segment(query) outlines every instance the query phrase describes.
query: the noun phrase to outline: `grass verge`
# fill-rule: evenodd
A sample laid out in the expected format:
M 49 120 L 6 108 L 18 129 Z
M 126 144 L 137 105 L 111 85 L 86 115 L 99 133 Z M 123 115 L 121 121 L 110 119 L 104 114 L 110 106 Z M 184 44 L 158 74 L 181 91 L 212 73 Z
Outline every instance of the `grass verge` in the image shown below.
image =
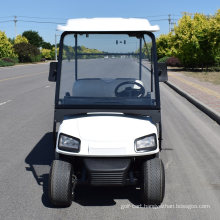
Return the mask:
M 212 71 L 215 69 L 211 69 L 207 71 L 199 69 L 191 70 L 187 70 L 183 68 L 177 67 L 168 67 L 168 71 L 175 72 L 179 72 L 187 76 L 189 76 L 197 79 L 201 81 L 208 82 L 212 83 L 216 85 L 220 85 L 220 70 L 219 72 L 217 68 L 216 67 L 217 71 Z
M 193 77 L 198 79 L 202 81 L 208 82 L 218 85 L 220 85 L 220 72 L 187 72 L 183 71 L 185 72 L 181 72 L 187 76 Z
M 12 66 L 16 63 L 4 61 L 0 59 L 0 67 L 11 66 Z

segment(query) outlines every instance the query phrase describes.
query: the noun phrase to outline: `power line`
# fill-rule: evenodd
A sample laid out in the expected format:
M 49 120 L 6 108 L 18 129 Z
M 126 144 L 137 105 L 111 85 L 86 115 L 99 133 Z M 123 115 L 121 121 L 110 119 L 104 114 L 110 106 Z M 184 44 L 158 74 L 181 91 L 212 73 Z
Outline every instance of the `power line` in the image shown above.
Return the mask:
M 61 22 L 46 21 L 40 21 L 28 20 L 24 20 L 18 19 L 17 20 L 18 16 L 14 16 L 14 18 L 15 19 L 11 20 L 0 21 L 0 23 L 13 22 L 19 22 L 17 21 L 21 22 L 25 22 L 40 23 L 44 23 L 47 24 L 45 23 L 50 24 L 66 24 Z
M 31 23 L 48 24 L 64 24 L 66 23 L 51 21 L 43 21 L 29 20 L 17 19 L 20 17 L 20 18 L 41 19 L 47 19 L 45 20 L 52 19 L 57 19 L 68 20 L 64 18 L 59 18 L 45 17 L 41 17 L 23 16 L 8 16 L 6 17 L 14 17 L 14 19 L 12 20 L 8 20 L 0 21 L 0 23 L 14 22 L 15 26 L 15 38 L 16 36 L 16 24 L 18 21 L 21 22 Z M 171 18 L 171 16 L 174 17 L 174 16 L 176 17 L 180 15 L 174 15 L 168 14 L 168 18 L 169 19 L 165 18 L 150 20 L 150 22 L 162 21 L 166 21 L 168 20 L 169 26 L 169 33 L 172 29 L 171 25 L 172 25 L 176 24 L 173 22 L 179 20 L 175 18 Z M 151 16 L 147 16 L 144 18 L 153 17 L 162 17 L 167 16 L 167 15 L 149 15 Z M 6 16 L 5 17 L 0 17 L 1 18 L 5 18 Z
M 177 24 L 176 23 L 175 21 L 178 21 L 178 19 L 172 17 L 175 15 L 167 14 L 169 15 L 165 15 L 169 17 L 167 18 L 160 19 L 150 20 L 150 22 L 154 22 L 157 21 L 155 22 L 160 21 L 168 21 L 169 28 L 169 32 L 173 31 L 173 25 Z
M 153 15 L 151 16 L 145 16 L 148 17 L 164 17 L 168 15 Z
M 1 16 L 0 19 L 3 18 L 9 18 L 14 16 Z
M 42 19 L 49 20 L 47 19 L 58 20 L 67 20 L 70 18 L 51 17 L 46 17 L 30 16 L 25 16 L 19 15 L 16 17 L 25 18 L 31 18 Z M 145 18 L 156 17 L 165 17 L 168 15 L 164 14 L 162 15 L 150 15 L 145 17 Z M 8 18 L 13 17 L 15 16 L 0 16 L 0 18 Z M 180 15 L 171 15 L 174 16 L 180 17 Z M 142 18 L 144 18 L 143 16 Z
M 150 20 L 150 22 L 157 21 L 167 21 L 167 19 L 159 19 L 155 20 Z
M 26 20 L 22 20 L 18 19 L 18 21 L 25 22 L 39 23 L 52 24 L 66 24 L 64 23 L 57 22 L 47 21 L 40 21 Z
M 30 18 L 43 19 L 48 20 L 46 19 L 60 20 L 67 20 L 67 18 L 60 18 L 46 17 L 39 17 L 25 16 L 18 16 L 16 17 L 26 18 Z
M 4 23 L 14 21 L 12 20 L 8 20 L 4 21 L 0 21 L 0 23 Z

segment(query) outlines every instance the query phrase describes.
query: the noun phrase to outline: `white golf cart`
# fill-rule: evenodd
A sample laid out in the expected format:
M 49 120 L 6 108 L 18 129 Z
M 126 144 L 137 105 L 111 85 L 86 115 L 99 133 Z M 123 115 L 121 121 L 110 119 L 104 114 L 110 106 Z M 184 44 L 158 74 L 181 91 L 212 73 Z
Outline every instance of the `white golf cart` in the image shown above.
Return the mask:
M 89 184 L 93 186 L 119 186 L 132 185 L 142 190 L 142 203 L 150 205 L 159 205 L 163 201 L 165 188 L 165 176 L 163 164 L 159 156 L 161 149 L 161 121 L 160 104 L 159 81 L 167 80 L 166 68 L 159 71 L 157 61 L 155 38 L 152 32 L 160 30 L 158 26 L 151 26 L 147 19 L 99 18 L 91 19 L 69 19 L 66 26 L 58 26 L 59 30 L 64 31 L 60 41 L 58 62 L 51 62 L 50 67 L 49 81 L 56 81 L 56 87 L 54 121 L 55 153 L 55 159 L 52 163 L 49 180 L 49 198 L 54 206 L 71 206 L 72 198 L 76 184 Z M 57 133 L 57 125 L 60 125 Z

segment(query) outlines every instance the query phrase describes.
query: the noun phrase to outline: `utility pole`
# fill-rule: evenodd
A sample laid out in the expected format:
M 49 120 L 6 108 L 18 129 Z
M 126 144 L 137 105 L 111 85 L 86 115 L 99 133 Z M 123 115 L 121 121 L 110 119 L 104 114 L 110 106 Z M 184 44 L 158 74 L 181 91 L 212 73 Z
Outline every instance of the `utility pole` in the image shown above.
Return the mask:
M 14 16 L 14 20 L 15 30 L 15 39 L 17 35 L 16 30 L 17 17 L 18 16 Z
M 171 30 L 171 14 L 168 14 L 168 18 L 169 26 L 169 33 Z
M 55 32 L 55 59 L 57 62 L 57 34 Z
M 55 32 L 55 58 L 56 62 L 58 59 L 57 46 L 57 37 L 60 36 L 62 35 L 60 35 Z
M 174 26 L 177 24 L 175 22 L 171 22 L 172 28 L 171 29 L 172 33 L 174 30 Z

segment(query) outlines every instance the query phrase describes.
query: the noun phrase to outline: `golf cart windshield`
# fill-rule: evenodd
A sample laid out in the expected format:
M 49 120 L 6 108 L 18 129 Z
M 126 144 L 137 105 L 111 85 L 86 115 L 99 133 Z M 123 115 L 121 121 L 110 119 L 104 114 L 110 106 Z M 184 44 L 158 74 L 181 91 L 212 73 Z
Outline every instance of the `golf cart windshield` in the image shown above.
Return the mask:
M 117 108 L 122 105 L 127 108 L 131 107 L 153 107 L 157 105 L 157 101 L 155 89 L 155 78 L 152 51 L 152 40 L 149 35 L 136 32 L 125 33 L 121 34 L 87 33 L 76 33 L 66 32 L 61 41 L 60 53 L 61 65 L 61 73 L 59 79 L 59 93 L 57 101 L 57 105 L 61 107 L 74 107 L 78 106 L 95 107 L 103 106 L 107 108 Z

